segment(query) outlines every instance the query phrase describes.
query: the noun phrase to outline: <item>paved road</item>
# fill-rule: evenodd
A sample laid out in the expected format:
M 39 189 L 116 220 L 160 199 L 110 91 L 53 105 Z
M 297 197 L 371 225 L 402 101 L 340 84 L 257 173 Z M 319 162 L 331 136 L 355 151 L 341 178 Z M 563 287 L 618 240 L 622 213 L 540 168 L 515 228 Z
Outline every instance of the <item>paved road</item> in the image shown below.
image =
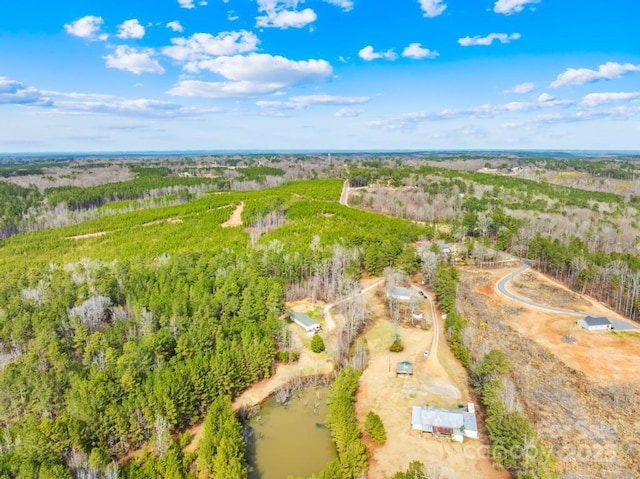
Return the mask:
M 523 266 L 499 280 L 496 286 L 499 292 L 512 300 L 528 306 L 550 312 L 573 315 L 581 317 L 590 316 L 602 316 L 601 313 L 588 312 L 576 310 L 572 310 L 544 305 L 523 297 L 517 296 L 506 287 L 507 283 L 512 280 L 526 270 L 531 267 L 531 261 L 523 260 Z M 609 318 L 613 323 L 614 330 L 639 330 L 640 328 L 632 324 L 625 321 Z
M 345 180 L 342 191 L 340 199 L 340 204 L 345 205 L 343 206 L 348 206 L 349 183 L 349 180 Z

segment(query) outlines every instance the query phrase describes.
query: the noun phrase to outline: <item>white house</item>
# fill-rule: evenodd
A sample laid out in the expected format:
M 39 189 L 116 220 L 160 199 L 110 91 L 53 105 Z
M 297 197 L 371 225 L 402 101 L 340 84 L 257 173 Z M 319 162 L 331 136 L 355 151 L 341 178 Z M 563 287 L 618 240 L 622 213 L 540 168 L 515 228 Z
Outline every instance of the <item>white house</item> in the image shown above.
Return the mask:
M 594 331 L 611 330 L 613 326 L 612 322 L 609 318 L 605 317 L 598 317 L 586 316 L 585 318 L 578 320 L 578 325 L 584 329 L 590 331 Z
M 466 410 L 462 409 L 447 409 L 438 407 L 422 406 L 414 406 L 412 410 L 412 429 L 424 432 L 429 432 L 435 437 L 448 437 L 458 442 L 463 442 L 464 437 L 478 439 L 478 430 L 475 412 L 475 408 L 473 403 L 468 403 Z
M 321 328 L 320 324 L 304 313 L 297 312 L 293 312 L 289 315 L 293 322 L 305 329 L 308 335 L 312 336 L 318 332 Z

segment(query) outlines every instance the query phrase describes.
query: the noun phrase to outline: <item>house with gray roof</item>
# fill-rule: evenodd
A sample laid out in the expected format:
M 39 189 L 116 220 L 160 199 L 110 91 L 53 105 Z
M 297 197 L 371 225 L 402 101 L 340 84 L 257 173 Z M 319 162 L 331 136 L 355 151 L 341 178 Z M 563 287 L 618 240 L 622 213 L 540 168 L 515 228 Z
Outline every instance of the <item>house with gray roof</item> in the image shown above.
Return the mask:
M 609 318 L 605 317 L 600 317 L 586 316 L 585 318 L 578 320 L 578 325 L 584 329 L 590 331 L 594 331 L 611 330 L 613 327 L 613 323 Z
M 388 293 L 388 297 L 395 300 L 400 301 L 409 301 L 413 300 L 417 298 L 417 296 L 411 289 L 403 287 L 393 287 Z
M 466 409 L 448 409 L 439 407 L 423 406 L 414 406 L 412 410 L 412 429 L 424 432 L 429 432 L 435 437 L 443 437 L 450 438 L 458 442 L 463 442 L 464 437 L 478 439 L 478 429 L 475 412 L 475 405 L 469 402 Z

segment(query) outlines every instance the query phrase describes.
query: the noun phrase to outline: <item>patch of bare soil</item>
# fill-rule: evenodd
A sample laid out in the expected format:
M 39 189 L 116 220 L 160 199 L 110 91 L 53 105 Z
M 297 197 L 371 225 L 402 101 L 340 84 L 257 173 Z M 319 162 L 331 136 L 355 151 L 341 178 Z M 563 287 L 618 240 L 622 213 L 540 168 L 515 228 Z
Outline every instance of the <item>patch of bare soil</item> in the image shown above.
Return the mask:
M 77 240 L 101 236 L 106 235 L 107 232 L 103 231 L 99 231 L 101 232 L 88 233 L 86 234 L 67 237 L 66 239 L 70 239 Z
M 496 293 L 494 287 L 497 280 L 507 274 L 499 270 L 486 282 L 482 281 L 475 287 L 476 291 L 486 295 L 492 305 L 498 305 L 509 319 L 509 325 L 525 337 L 534 341 L 552 353 L 569 367 L 583 373 L 592 381 L 604 386 L 640 381 L 640 335 L 633 333 L 593 332 L 586 331 L 577 325 L 577 316 L 548 312 L 521 304 L 516 304 Z M 527 285 L 522 289 L 515 287 L 511 288 L 515 293 L 527 297 L 535 302 L 569 309 L 586 310 L 612 318 L 622 318 L 619 314 L 609 309 L 594 299 L 578 294 L 538 272 L 527 273 L 528 277 L 523 283 Z
M 229 219 L 225 222 L 220 225 L 223 227 L 229 227 L 242 226 L 242 221 L 241 216 L 244 206 L 244 202 L 240 202 L 234 211 Z
M 516 386 L 518 398 L 523 405 L 523 411 L 558 460 L 561 477 L 566 479 L 614 477 L 628 479 L 640 477 L 640 443 L 637 438 L 640 433 L 640 387 L 629 382 L 639 380 L 640 336 L 608 333 L 590 333 L 573 328 L 571 332 L 577 339 L 577 343 L 569 344 L 562 341 L 562 337 L 575 322 L 575 318 L 566 317 L 515 304 L 494 292 L 495 281 L 510 271 L 492 271 L 488 282 L 486 274 L 467 270 L 462 272 L 462 283 L 458 293 L 466 317 L 470 324 L 467 336 L 474 339 L 469 344 L 475 357 L 491 349 L 499 349 L 505 352 L 511 365 L 511 377 Z M 616 316 L 594 301 L 590 300 L 604 314 Z M 547 282 L 548 287 L 554 287 L 553 282 Z
M 526 271 L 511 282 L 512 287 L 511 289 L 516 295 L 525 297 L 542 304 L 555 307 L 571 309 L 582 309 L 592 306 L 592 302 L 586 299 L 581 295 L 570 290 L 561 288 L 557 284 L 549 282 L 545 277 L 536 272 L 530 271 Z
M 402 353 L 390 353 L 388 349 L 394 337 L 393 327 L 388 318 L 387 309 L 382 300 L 376 297 L 370 302 L 375 321 L 366 334 L 369 351 L 369 363 L 361 376 L 356 405 L 358 419 L 363 423 L 367 413 L 372 410 L 381 416 L 387 435 L 386 443 L 371 450 L 368 479 L 388 478 L 397 471 L 406 469 L 411 461 L 417 460 L 425 463 L 432 477 L 449 478 L 508 478 L 510 474 L 496 469 L 488 458 L 486 436 L 481 432 L 481 440 L 467 440 L 464 444 L 454 443 L 446 439 L 435 439 L 428 435 L 423 436 L 417 431 L 411 430 L 411 407 L 425 404 L 456 408 L 457 404 L 467 402 L 470 398 L 465 371 L 453 357 L 445 341 L 441 340 L 438 350 L 438 361 L 434 361 L 432 356 L 424 357 L 422 352 L 431 345 L 434 328 L 427 330 L 402 326 L 398 330 L 405 348 Z M 395 377 L 396 364 L 404 359 L 414 364 L 414 375 L 410 377 Z M 424 312 L 430 309 L 425 305 Z

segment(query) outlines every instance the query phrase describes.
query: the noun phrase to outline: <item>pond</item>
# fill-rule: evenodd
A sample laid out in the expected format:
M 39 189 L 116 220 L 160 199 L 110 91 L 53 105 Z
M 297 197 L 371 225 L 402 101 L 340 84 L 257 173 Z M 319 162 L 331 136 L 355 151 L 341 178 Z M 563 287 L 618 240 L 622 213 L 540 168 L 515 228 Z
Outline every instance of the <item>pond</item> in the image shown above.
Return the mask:
M 251 471 L 249 479 L 286 479 L 289 475 L 307 477 L 320 472 L 326 464 L 336 458 L 336 451 L 328 430 L 325 425 L 329 388 L 309 388 L 295 393 L 285 406 L 278 404 L 272 397 L 263 404 L 259 413 L 248 422 L 254 433 L 248 442 L 248 460 Z

